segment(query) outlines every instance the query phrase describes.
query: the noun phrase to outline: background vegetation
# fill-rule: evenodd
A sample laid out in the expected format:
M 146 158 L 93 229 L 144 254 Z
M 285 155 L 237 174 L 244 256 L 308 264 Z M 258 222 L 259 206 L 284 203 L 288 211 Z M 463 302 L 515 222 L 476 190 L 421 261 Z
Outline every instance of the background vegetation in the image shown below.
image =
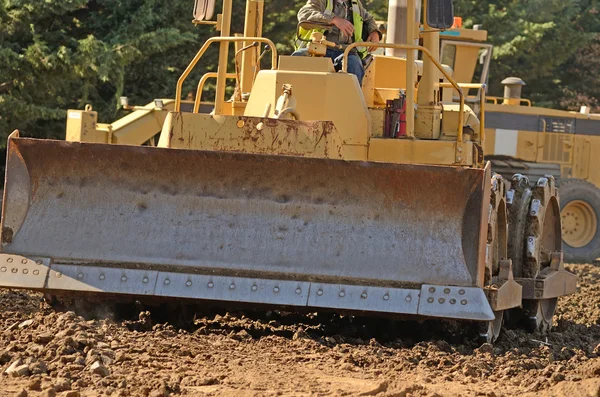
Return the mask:
M 118 97 L 127 94 L 131 103 L 144 104 L 156 99 L 173 97 L 177 78 L 205 39 L 216 34 L 210 27 L 191 25 L 193 0 L 166 1 L 162 0 L 0 0 L 0 148 L 5 144 L 7 135 L 16 127 L 29 136 L 44 137 L 64 137 L 66 108 L 81 108 L 90 102 L 100 114 L 100 121 L 109 122 L 119 116 Z M 575 110 L 584 103 L 600 112 L 600 7 L 597 0 L 455 0 L 455 14 L 463 17 L 467 27 L 482 23 L 495 47 L 490 79 L 491 95 L 502 95 L 500 82 L 504 77 L 516 75 L 528 82 L 524 94 L 539 105 Z M 283 53 L 290 52 L 296 23 L 295 14 L 305 0 L 266 0 L 265 35 L 273 39 Z M 201 68 L 189 80 L 184 92 L 189 93 L 202 73 L 215 69 L 217 55 L 215 51 L 205 57 Z M 387 0 L 363 0 L 367 7 L 380 19 L 385 20 Z M 234 0 L 234 6 L 241 12 L 236 12 L 231 31 L 242 32 L 245 0 Z

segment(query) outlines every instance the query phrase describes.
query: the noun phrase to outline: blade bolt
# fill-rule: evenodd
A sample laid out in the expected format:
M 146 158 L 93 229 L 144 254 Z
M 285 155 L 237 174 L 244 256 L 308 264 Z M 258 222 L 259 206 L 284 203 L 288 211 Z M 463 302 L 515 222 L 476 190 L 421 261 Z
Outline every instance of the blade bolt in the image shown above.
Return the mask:
M 127 277 L 126 276 L 122 276 L 121 279 L 122 282 L 126 282 L 127 281 Z
M 229 288 L 232 290 L 234 290 L 236 288 L 235 284 L 231 283 L 233 284 L 230 284 Z
M 22 264 L 27 264 L 27 259 L 23 259 L 22 262 Z
M 213 288 L 214 287 L 214 283 L 212 282 L 210 282 L 207 284 L 208 288 Z
M 18 271 L 18 269 L 16 268 L 12 268 L 12 273 L 17 273 Z
M 280 288 L 276 286 L 275 288 L 274 286 L 273 292 L 275 293 L 279 293 L 280 289 Z
M 434 287 L 430 287 L 429 290 L 430 293 L 435 293 L 436 289 Z
M 171 284 L 170 283 L 170 281 L 168 278 L 164 280 L 164 284 L 167 285 Z
M 465 305 L 469 302 L 465 299 L 461 300 L 461 305 Z
M 23 274 L 28 274 L 29 270 L 27 269 L 23 269 Z
M 429 297 L 427 300 L 428 303 L 432 303 L 434 302 L 434 298 L 433 297 Z
M 39 265 L 43 264 L 42 263 L 42 262 L 43 261 L 39 260 L 35 262 Z
M 302 290 L 299 288 L 298 288 L 295 290 L 296 294 L 301 294 Z
M 2 272 L 6 272 L 7 270 L 7 268 L 6 267 L 2 267 L 0 270 Z
M 13 262 L 13 258 L 9 257 L 7 260 L 8 263 L 12 263 Z
M 56 276 L 57 278 L 61 278 L 62 277 L 62 273 L 58 272 L 57 271 Z
M 253 291 L 257 291 L 258 288 L 257 285 L 252 285 L 251 290 Z
M 148 277 L 144 277 L 142 281 L 144 282 L 142 283 L 148 283 L 149 282 L 149 278 Z
M 409 295 L 407 296 L 406 296 L 405 300 L 406 302 L 410 302 L 412 301 L 412 297 Z
M 344 297 L 345 296 L 345 292 L 344 291 L 340 291 L 339 295 L 340 297 Z
M 186 281 L 186 286 L 190 287 L 192 285 L 192 281 L 191 280 L 187 280 L 189 281 Z
M 439 297 L 438 302 L 441 304 L 445 303 L 445 299 L 444 298 L 440 298 Z
M 388 294 L 387 294 L 383 296 L 383 299 L 386 301 L 390 299 L 388 298 L 390 298 Z
M 105 280 L 105 275 L 104 274 L 100 274 L 99 279 L 101 280 Z
M 77 278 L 79 279 L 83 279 L 84 276 L 83 273 L 78 273 Z
M 456 299 L 453 298 L 449 300 L 450 304 L 454 305 L 455 303 L 456 305 Z
M 39 270 L 34 270 L 33 273 L 35 275 L 39 275 Z
M 368 296 L 367 293 L 362 293 L 361 296 L 362 299 L 367 299 Z
M 445 294 L 450 294 L 451 291 L 450 288 L 445 288 L 444 291 Z
M 464 295 L 466 291 L 464 289 L 460 289 L 459 291 L 459 295 Z
M 317 294 L 318 296 L 322 296 L 323 294 L 323 290 L 319 289 L 317 292 Z

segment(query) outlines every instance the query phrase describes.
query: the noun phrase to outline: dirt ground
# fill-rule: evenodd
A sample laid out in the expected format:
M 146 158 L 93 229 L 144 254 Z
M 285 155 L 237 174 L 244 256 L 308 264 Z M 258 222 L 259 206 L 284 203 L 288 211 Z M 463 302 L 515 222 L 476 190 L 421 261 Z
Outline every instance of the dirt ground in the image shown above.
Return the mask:
M 581 277 L 577 295 L 560 299 L 555 319 L 555 328 L 548 338 L 518 330 L 504 330 L 495 346 L 477 344 L 471 327 L 464 323 L 388 321 L 332 315 L 296 314 L 273 312 L 243 312 L 207 311 L 197 314 L 193 324 L 183 327 L 161 322 L 156 311 L 135 313 L 135 320 L 93 319 L 81 317 L 72 312 L 61 312 L 42 303 L 40 294 L 0 289 L 0 396 L 160 396 L 179 395 L 202 396 L 299 396 L 303 395 L 392 396 L 598 396 L 600 391 L 600 264 L 568 266 Z

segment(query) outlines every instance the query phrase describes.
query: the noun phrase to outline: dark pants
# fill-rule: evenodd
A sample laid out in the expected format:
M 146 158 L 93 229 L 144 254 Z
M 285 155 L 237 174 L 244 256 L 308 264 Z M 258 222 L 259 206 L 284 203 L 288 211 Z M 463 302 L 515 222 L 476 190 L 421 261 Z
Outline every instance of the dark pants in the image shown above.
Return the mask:
M 360 85 L 362 86 L 362 82 L 364 75 L 364 70 L 362 62 L 359 56 L 355 53 L 350 53 L 348 59 L 348 72 L 356 76 Z M 329 48 L 326 53 L 326 57 L 331 58 L 333 61 L 336 71 L 340 71 L 342 69 L 343 51 L 336 49 Z M 293 53 L 292 56 L 308 56 L 308 48 L 301 48 Z

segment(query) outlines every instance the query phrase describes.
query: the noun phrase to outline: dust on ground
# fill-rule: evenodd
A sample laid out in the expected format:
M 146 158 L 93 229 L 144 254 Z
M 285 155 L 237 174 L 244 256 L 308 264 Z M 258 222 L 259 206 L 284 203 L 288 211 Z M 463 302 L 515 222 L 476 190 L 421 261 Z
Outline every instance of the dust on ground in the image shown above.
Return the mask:
M 54 309 L 43 303 L 40 294 L 12 290 L 0 290 L 0 395 L 5 396 L 197 396 L 298 396 L 302 395 L 393 396 L 598 396 L 600 391 L 600 264 L 568 266 L 580 276 L 579 293 L 559 300 L 553 332 L 546 337 L 518 330 L 504 330 L 495 346 L 477 344 L 470 327 L 465 323 L 427 322 L 423 323 L 357 318 L 333 315 L 248 311 L 243 312 L 207 311 L 197 314 L 193 323 L 185 328 L 156 320 L 157 313 L 142 311 L 133 320 L 91 319 Z

